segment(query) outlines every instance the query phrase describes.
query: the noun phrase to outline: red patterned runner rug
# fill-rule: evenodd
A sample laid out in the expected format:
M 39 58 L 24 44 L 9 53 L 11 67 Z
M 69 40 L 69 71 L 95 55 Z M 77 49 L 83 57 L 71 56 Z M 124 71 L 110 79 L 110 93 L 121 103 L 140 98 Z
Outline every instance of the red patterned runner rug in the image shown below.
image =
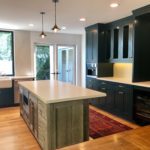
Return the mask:
M 105 136 L 113 134 L 124 131 L 132 129 L 132 128 L 129 127 L 123 124 L 108 117 L 104 115 L 99 113 L 92 109 L 89 109 L 89 132 L 90 138 L 91 136 L 94 140 L 96 138 Z

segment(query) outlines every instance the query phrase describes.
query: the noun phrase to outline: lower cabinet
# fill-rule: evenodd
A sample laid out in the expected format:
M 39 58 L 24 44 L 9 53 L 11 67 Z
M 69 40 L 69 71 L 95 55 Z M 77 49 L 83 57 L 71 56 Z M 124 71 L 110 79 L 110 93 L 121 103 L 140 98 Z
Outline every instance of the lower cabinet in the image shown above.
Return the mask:
M 87 88 L 88 88 L 102 92 L 106 93 L 108 95 L 105 97 L 101 98 L 93 99 L 90 101 L 91 105 L 92 105 L 99 108 L 111 113 L 128 120 L 132 120 L 133 116 L 133 97 L 132 95 L 133 91 L 132 86 L 124 84 L 122 84 L 106 81 L 96 79 L 92 78 L 87 78 Z
M 13 104 L 13 94 L 12 90 L 13 92 L 12 88 L 3 88 L 5 89 L 0 89 L 0 107 L 6 107 L 14 105 Z
M 29 96 L 29 112 L 30 116 L 29 114 L 30 125 L 29 125 L 31 130 L 34 134 L 34 135 L 37 139 L 38 135 L 38 101 L 36 97 L 35 95 L 34 97 L 34 95 L 30 93 Z
M 126 119 L 130 120 L 134 119 L 132 118 L 133 116 L 133 97 L 132 95 L 133 91 L 132 86 L 120 84 L 116 84 L 114 88 L 115 89 L 114 92 L 115 97 L 114 98 L 114 111 L 113 109 L 114 114 L 115 114 Z

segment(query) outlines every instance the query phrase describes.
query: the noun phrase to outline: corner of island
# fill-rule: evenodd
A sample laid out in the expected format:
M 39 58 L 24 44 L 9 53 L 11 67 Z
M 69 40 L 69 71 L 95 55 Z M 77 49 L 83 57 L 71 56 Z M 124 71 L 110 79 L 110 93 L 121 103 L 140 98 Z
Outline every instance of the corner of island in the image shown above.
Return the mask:
M 73 85 L 59 81 L 53 80 L 42 80 L 38 81 L 31 81 L 19 82 L 20 95 L 20 113 L 23 118 L 28 126 L 30 130 L 40 145 L 43 150 L 54 150 L 70 145 L 80 143 L 89 139 L 89 99 L 97 98 L 106 96 L 106 94 L 81 87 Z

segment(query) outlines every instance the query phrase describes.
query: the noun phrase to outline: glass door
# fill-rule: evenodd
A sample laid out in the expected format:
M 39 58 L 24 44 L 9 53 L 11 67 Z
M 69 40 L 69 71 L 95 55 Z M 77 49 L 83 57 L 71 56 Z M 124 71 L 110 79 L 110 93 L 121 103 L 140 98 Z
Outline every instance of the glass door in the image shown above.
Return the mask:
M 35 67 L 36 79 L 39 80 L 47 80 L 45 79 L 57 80 L 74 84 L 76 83 L 76 53 L 75 46 L 62 46 L 46 45 L 42 45 L 38 44 L 40 45 L 36 45 L 35 58 Z
M 36 78 L 37 80 L 41 80 L 50 79 L 50 57 L 49 46 L 40 45 L 36 45 Z
M 58 80 L 70 83 L 75 84 L 76 72 L 76 66 L 75 51 L 75 47 L 73 46 L 57 46 L 57 53 L 58 51 L 57 58 L 57 78 Z

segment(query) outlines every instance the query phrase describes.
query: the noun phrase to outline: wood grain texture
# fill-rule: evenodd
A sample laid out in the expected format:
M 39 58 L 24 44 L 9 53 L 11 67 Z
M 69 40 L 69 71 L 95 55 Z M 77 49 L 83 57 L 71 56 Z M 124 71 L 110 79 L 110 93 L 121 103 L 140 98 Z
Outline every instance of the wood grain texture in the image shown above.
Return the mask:
M 6 108 L 0 109 L 0 150 L 41 150 L 40 146 L 38 144 L 33 136 L 30 132 L 27 126 L 23 120 L 19 113 L 19 107 L 13 107 L 11 108 Z
M 146 127 L 141 127 L 133 130 L 127 131 L 120 133 L 109 136 L 103 137 L 104 138 L 99 138 L 95 140 L 93 140 L 79 144 L 75 145 L 60 149 L 61 150 L 149 150 L 150 148 L 150 126 L 144 126 Z

